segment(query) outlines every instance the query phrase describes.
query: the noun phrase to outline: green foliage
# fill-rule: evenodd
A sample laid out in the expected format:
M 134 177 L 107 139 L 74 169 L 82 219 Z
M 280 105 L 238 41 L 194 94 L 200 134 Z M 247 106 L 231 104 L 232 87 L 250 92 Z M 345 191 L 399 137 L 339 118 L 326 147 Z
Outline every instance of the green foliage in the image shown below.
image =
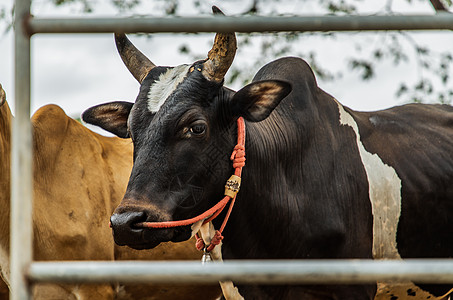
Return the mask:
M 121 12 L 127 12 L 133 9 L 138 6 L 141 2 L 140 0 L 111 0 L 112 4 Z
M 0 39 L 2 34 L 3 35 L 9 32 L 13 27 L 14 8 L 14 4 L 10 12 L 8 12 L 7 6 L 3 5 L 1 6 L 0 7 L 0 30 L 3 32 L 0 32 Z
M 178 0 L 167 0 L 165 4 L 165 11 L 167 15 L 171 16 L 176 15 L 176 13 L 178 9 Z
M 335 80 L 336 78 L 341 77 L 341 73 L 336 75 L 331 72 L 320 64 L 317 58 L 317 56 L 315 52 L 309 52 L 307 58 L 308 56 L 307 61 L 308 61 L 315 74 L 317 74 L 317 78 L 327 81 Z
M 76 3 L 81 5 L 83 12 L 88 13 L 89 13 L 93 12 L 93 8 L 92 3 L 88 0 L 51 0 L 55 6 L 60 6 L 65 5 L 72 4 Z
M 91 13 L 95 11 L 97 2 L 90 0 L 48 0 L 56 6 L 64 6 L 75 5 L 81 8 L 82 12 L 87 13 Z M 116 8 L 120 12 L 126 12 L 130 11 L 140 5 L 142 0 L 109 0 L 111 5 Z M 175 1 L 170 1 L 173 2 Z
M 346 70 L 356 73 L 361 80 L 371 81 L 376 79 L 376 68 L 381 64 L 392 63 L 395 68 L 409 64 L 417 64 L 419 80 L 414 84 L 405 83 L 404 78 L 401 79 L 400 87 L 395 91 L 395 95 L 404 102 L 428 102 L 453 103 L 453 90 L 449 88 L 452 59 L 451 53 L 439 53 L 433 50 L 427 45 L 420 44 L 408 34 L 403 32 L 376 32 L 372 41 L 361 41 L 353 40 L 355 53 L 345 53 Z M 238 65 L 233 65 L 227 76 L 226 82 L 230 85 L 240 85 L 247 84 L 259 68 L 270 60 L 287 55 L 302 56 L 310 65 L 319 79 L 326 81 L 334 81 L 342 76 L 341 72 L 334 72 L 329 66 L 325 66 L 314 51 L 299 47 L 313 34 L 295 32 L 291 33 L 258 34 L 238 34 L 238 57 L 245 56 L 240 53 L 254 51 L 254 56 Z M 317 3 L 327 14 L 342 15 L 350 15 L 357 14 L 359 5 L 364 1 L 361 0 L 322 0 Z M 263 15 L 264 8 L 275 15 L 278 7 L 283 1 L 278 2 L 266 0 L 254 0 L 250 8 L 245 10 L 245 14 L 256 14 Z M 194 53 L 187 47 L 180 47 L 181 53 L 196 59 L 204 56 L 202 54 Z M 340 34 L 335 33 L 316 34 L 334 42 Z M 392 14 L 392 0 L 387 0 L 385 7 L 385 13 Z M 198 0 L 196 6 L 201 10 L 206 8 L 203 0 Z M 444 6 L 451 7 L 453 0 L 443 1 Z M 416 1 L 420 2 L 428 0 L 406 0 L 410 3 Z M 435 82 L 442 82 L 440 88 Z M 415 59 L 408 57 L 414 57 L 411 53 L 415 53 Z
M 357 12 L 357 10 L 355 4 L 351 4 L 346 1 L 342 0 L 338 1 L 328 0 L 321 0 L 320 3 L 327 8 L 330 13 L 335 14 L 341 13 L 348 14 L 353 14 Z
M 409 87 L 405 83 L 401 83 L 399 88 L 396 93 L 396 97 L 406 99 L 410 102 L 436 103 L 449 104 L 453 104 L 453 89 L 449 86 L 450 78 L 450 69 L 453 59 L 452 54 L 448 52 L 438 53 L 427 48 L 420 47 L 416 47 L 417 55 L 417 62 L 421 70 L 419 81 Z M 442 88 L 434 89 L 434 83 L 435 79 L 440 81 Z
M 314 36 L 324 39 L 330 39 L 333 44 L 346 36 L 336 33 L 318 33 L 314 34 L 297 32 L 289 33 L 257 34 L 238 34 L 238 59 L 244 59 L 239 63 L 235 63 L 227 74 L 226 82 L 230 85 L 242 85 L 248 83 L 259 68 L 266 63 L 276 58 L 289 55 L 303 57 L 311 66 L 318 78 L 325 81 L 334 81 L 342 77 L 342 73 L 349 72 L 358 76 L 362 80 L 372 81 L 377 78 L 377 68 L 381 65 L 390 63 L 396 68 L 406 65 L 416 65 L 418 79 L 415 84 L 408 84 L 403 77 L 394 95 L 405 102 L 430 102 L 453 103 L 453 91 L 450 87 L 451 83 L 451 66 L 453 62 L 452 54 L 440 52 L 428 45 L 421 44 L 410 35 L 403 32 L 377 32 L 367 40 L 351 39 L 349 44 L 353 45 L 354 51 L 344 53 L 344 62 L 342 70 L 333 70 L 331 66 L 326 66 L 318 53 L 311 49 L 308 41 Z M 231 4 L 243 7 L 241 15 L 277 15 L 282 13 L 280 9 L 289 3 L 295 6 L 310 1 L 264 0 L 224 0 L 225 5 Z M 185 14 L 182 10 L 184 5 L 184 9 L 189 5 L 198 13 L 206 15 L 209 11 L 212 2 L 207 0 L 166 0 L 153 0 L 153 14 L 175 16 Z M 353 15 L 359 13 L 363 0 L 311 0 L 324 14 L 343 15 Z M 86 13 L 92 13 L 96 10 L 100 0 L 40 0 L 52 4 L 58 7 L 67 6 L 76 6 Z M 103 0 L 120 13 L 130 13 L 136 11 L 145 0 Z M 5 5 L 0 6 L 0 25 L 6 25 L 4 31 L 11 29 L 13 12 L 8 12 Z M 205 57 L 207 53 L 196 53 L 188 44 L 181 44 L 178 48 L 180 53 L 193 60 Z M 440 6 L 446 8 L 453 7 L 453 0 L 430 0 L 433 7 Z M 392 14 L 392 0 L 385 0 L 382 10 L 375 13 Z M 405 0 L 409 3 L 424 2 L 428 0 Z
M 368 80 L 374 77 L 374 68 L 371 62 L 364 60 L 351 58 L 349 62 L 350 68 L 353 70 L 360 70 L 361 74 L 361 79 L 366 80 Z

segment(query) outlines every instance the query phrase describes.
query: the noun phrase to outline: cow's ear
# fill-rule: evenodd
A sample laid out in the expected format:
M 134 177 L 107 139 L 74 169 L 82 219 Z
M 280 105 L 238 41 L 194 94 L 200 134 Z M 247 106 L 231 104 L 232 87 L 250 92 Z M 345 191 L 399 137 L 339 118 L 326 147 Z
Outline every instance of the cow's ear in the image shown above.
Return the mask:
M 122 138 L 128 138 L 129 136 L 127 128 L 127 122 L 130 111 L 134 103 L 118 101 L 109 103 L 97 105 L 88 109 L 82 113 L 82 120 L 87 123 L 98 126 Z
M 266 119 L 283 98 L 284 98 L 291 92 L 292 88 L 290 83 L 284 81 L 274 80 L 268 80 L 264 81 L 260 81 L 254 82 L 244 87 L 233 96 L 232 103 L 232 110 L 235 115 L 243 116 L 247 121 L 258 122 Z

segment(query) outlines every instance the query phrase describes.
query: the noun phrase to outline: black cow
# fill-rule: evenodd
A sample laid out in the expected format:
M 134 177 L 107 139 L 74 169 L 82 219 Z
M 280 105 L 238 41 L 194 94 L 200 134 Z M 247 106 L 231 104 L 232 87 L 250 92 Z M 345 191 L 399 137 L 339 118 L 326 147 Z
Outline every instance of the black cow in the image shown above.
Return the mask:
M 134 145 L 134 166 L 124 199 L 110 219 L 116 243 L 138 249 L 153 248 L 162 242 L 187 240 L 193 233 L 190 226 L 159 229 L 142 228 L 138 223 L 189 219 L 208 209 L 222 198 L 225 181 L 234 173 L 229 158 L 236 141 L 236 119 L 241 116 L 246 120 L 246 147 L 247 163 L 243 170 L 242 185 L 229 221 L 224 231 L 223 254 L 224 259 L 387 258 L 420 258 L 453 257 L 453 107 L 446 105 L 411 104 L 376 112 L 357 112 L 345 107 L 318 87 L 313 72 L 304 60 L 292 57 L 279 59 L 264 66 L 255 76 L 252 83 L 236 92 L 223 86 L 223 79 L 233 59 L 236 48 L 235 35 L 218 33 L 208 59 L 172 68 L 155 66 L 122 35 L 116 35 L 117 46 L 124 61 L 141 86 L 135 103 L 115 102 L 90 108 L 83 115 L 84 121 L 97 125 L 122 137 L 132 137 Z M 343 286 L 239 286 L 240 293 L 247 299 L 373 299 L 376 285 Z M 452 287 L 444 285 L 425 285 L 426 289 L 438 296 Z M 222 221 L 217 219 L 212 221 L 217 229 Z

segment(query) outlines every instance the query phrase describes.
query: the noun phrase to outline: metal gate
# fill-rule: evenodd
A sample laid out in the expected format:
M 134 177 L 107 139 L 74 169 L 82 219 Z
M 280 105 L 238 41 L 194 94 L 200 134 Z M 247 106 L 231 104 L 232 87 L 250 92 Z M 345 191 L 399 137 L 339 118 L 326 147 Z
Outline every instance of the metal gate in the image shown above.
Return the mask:
M 453 283 L 453 259 L 389 261 L 357 260 L 292 260 L 287 262 L 281 261 L 230 261 L 219 264 L 202 265 L 194 262 L 37 262 L 32 262 L 32 141 L 30 117 L 30 39 L 33 34 L 46 33 L 90 33 L 123 32 L 128 33 L 147 32 L 220 32 L 321 31 L 430 30 L 453 29 L 453 14 L 441 13 L 431 16 L 427 15 L 413 16 L 348 16 L 262 17 L 174 18 L 138 18 L 45 19 L 29 15 L 31 0 L 16 0 L 15 15 L 15 101 L 16 113 L 13 125 L 12 144 L 11 244 L 11 299 L 31 300 L 31 288 L 34 283 L 51 282 L 95 283 L 106 282 L 161 282 L 214 283 L 220 280 L 232 280 L 238 283 L 341 283 L 366 283 L 378 281 L 395 281 L 408 280 L 430 283 Z

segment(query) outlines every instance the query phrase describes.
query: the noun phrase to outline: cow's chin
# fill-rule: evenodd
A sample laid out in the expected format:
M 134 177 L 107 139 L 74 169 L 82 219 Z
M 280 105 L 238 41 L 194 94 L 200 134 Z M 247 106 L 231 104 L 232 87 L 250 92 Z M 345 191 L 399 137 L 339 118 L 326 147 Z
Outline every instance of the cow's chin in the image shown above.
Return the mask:
M 116 244 L 119 246 L 126 246 L 133 249 L 138 250 L 140 250 L 151 249 L 156 247 L 161 243 L 165 241 L 143 241 L 145 240 L 130 242 L 126 242 L 119 240 L 114 239 Z
M 129 247 L 136 250 L 143 250 L 152 249 L 156 247 L 161 243 L 159 242 L 157 243 L 150 243 L 144 244 L 130 245 L 126 245 Z
M 174 234 L 173 239 L 172 237 L 171 241 L 176 243 L 185 241 L 191 238 L 191 232 L 190 227 L 182 227 L 180 228 L 176 228 Z

